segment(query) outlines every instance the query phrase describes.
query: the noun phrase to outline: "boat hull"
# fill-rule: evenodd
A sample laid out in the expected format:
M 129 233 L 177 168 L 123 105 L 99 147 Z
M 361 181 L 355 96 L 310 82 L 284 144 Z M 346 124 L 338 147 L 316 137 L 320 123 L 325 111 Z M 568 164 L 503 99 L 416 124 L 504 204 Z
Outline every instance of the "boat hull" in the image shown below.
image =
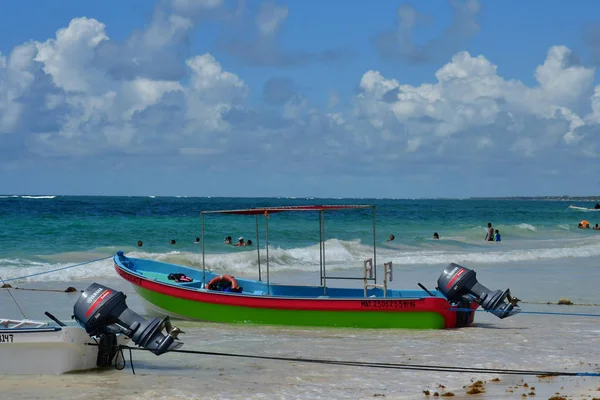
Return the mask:
M 73 326 L 61 327 L 48 326 L 36 328 L 0 329 L 0 374 L 60 374 L 69 372 L 93 369 L 97 368 L 98 346 L 90 345 L 95 343 L 82 328 Z M 119 344 L 125 344 L 124 338 L 120 337 Z
M 284 309 L 261 307 L 247 307 L 235 305 L 219 304 L 192 300 L 160 293 L 137 286 L 135 290 L 142 298 L 155 306 L 149 309 L 155 312 L 163 312 L 167 315 L 187 319 L 214 322 L 279 325 L 302 326 L 341 327 L 376 328 L 433 329 L 446 328 L 443 316 L 436 312 L 418 311 L 399 313 L 384 311 L 372 311 L 338 310 L 334 311 L 314 309 Z
M 115 269 L 120 276 L 132 283 L 136 291 L 150 306 L 149 311 L 186 319 L 216 322 L 300 326 L 375 328 L 431 329 L 452 328 L 469 325 L 473 319 L 473 312 L 477 305 L 469 305 L 471 312 L 455 311 L 445 298 L 437 297 L 429 297 L 327 298 L 308 298 L 262 295 L 247 295 L 236 293 L 225 293 L 162 282 L 158 279 L 149 279 L 145 274 L 125 266 L 115 257 Z M 186 267 L 176 266 L 180 270 Z

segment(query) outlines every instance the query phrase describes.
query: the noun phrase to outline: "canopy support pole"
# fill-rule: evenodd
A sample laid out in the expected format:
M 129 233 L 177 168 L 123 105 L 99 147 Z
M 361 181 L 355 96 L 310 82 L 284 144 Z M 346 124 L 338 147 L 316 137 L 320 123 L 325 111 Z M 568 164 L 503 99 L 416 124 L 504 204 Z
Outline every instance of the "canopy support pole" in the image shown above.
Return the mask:
M 205 269 L 205 217 L 203 213 L 201 213 L 202 229 L 202 287 L 205 287 L 206 283 L 206 279 L 205 274 L 206 276 Z
M 377 281 L 377 271 L 376 250 L 376 207 L 374 204 L 373 207 L 373 254 L 374 278 L 374 282 L 376 285 Z
M 320 286 L 324 286 L 323 283 L 323 273 L 324 275 L 323 266 L 323 233 L 321 227 L 321 213 L 319 213 L 319 234 L 320 234 L 319 238 L 319 242 L 320 248 L 319 247 L 320 265 Z
M 267 284 L 267 295 L 270 295 L 270 283 L 269 264 L 269 243 L 268 226 L 268 222 L 269 218 L 268 213 L 269 212 L 265 211 L 266 231 L 266 264 Z
M 325 247 L 324 226 L 324 212 L 322 209 L 320 212 L 320 230 L 321 234 L 322 252 L 322 259 L 323 281 L 323 286 L 324 294 L 322 295 L 326 296 L 327 285 L 326 278 L 326 272 L 325 251 Z
M 258 259 L 258 265 L 259 281 L 262 281 L 261 277 L 261 273 L 260 254 L 259 236 L 258 225 L 258 213 L 256 216 L 256 244 Z

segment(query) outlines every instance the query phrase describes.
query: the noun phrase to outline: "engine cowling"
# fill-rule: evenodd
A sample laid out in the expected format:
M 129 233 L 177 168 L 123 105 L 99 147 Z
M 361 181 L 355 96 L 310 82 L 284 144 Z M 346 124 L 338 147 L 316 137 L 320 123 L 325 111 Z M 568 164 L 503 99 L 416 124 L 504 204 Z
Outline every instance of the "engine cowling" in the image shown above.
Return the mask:
M 454 263 L 451 263 L 442 273 L 437 282 L 438 290 L 451 302 L 458 302 L 465 296 L 471 296 L 483 309 L 488 311 L 502 319 L 518 313 L 521 311 L 517 304 L 519 299 L 511 296 L 509 288 L 504 291 L 498 290 L 491 290 L 479 283 L 476 278 L 476 272 L 467 268 Z
M 142 317 L 127 307 L 125 294 L 97 283 L 92 283 L 80 296 L 74 306 L 74 313 L 73 317 L 86 331 L 90 336 L 102 334 L 109 334 L 120 333 L 126 335 L 137 345 L 147 349 L 157 355 L 179 348 L 184 344 L 178 340 L 178 335 L 182 333 L 180 329 L 172 326 L 168 316 L 162 319 L 156 318 L 149 320 Z

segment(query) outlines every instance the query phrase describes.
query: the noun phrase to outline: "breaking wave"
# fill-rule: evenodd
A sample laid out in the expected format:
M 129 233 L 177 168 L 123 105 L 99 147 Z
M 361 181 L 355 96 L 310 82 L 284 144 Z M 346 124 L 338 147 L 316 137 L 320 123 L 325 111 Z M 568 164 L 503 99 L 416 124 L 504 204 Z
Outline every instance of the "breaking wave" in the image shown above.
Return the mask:
M 390 261 L 397 265 L 432 265 L 447 264 L 451 262 L 486 264 L 598 257 L 600 253 L 600 236 L 578 240 L 555 240 L 533 241 L 529 243 L 480 243 L 476 245 L 455 240 L 432 243 L 425 248 L 405 245 L 384 246 L 377 248 L 377 264 Z M 325 259 L 328 271 L 362 269 L 364 260 L 373 257 L 372 247 L 357 240 L 349 241 L 330 239 L 325 243 Z M 287 249 L 276 247 L 269 247 L 269 266 L 271 271 L 319 272 L 320 267 L 319 244 L 311 246 Z M 0 259 L 0 278 L 7 280 L 48 271 L 83 262 L 86 253 L 75 253 L 69 258 L 67 253 L 50 257 L 61 262 L 33 260 L 18 258 L 8 258 Z M 245 249 L 236 252 L 205 255 L 206 267 L 211 270 L 252 275 L 258 271 L 257 249 Z M 69 281 L 105 277 L 117 277 L 111 258 L 64 270 L 26 278 L 23 281 Z M 202 269 L 202 253 L 175 251 L 160 253 L 137 251 L 126 252 L 129 257 L 138 258 L 148 258 L 165 262 L 183 265 L 198 269 Z M 264 274 L 266 268 L 267 258 L 265 248 L 260 249 L 260 264 Z
M 53 199 L 57 196 L 53 195 L 46 195 L 38 196 L 24 195 L 18 196 L 20 195 L 2 195 L 0 198 L 13 198 L 32 199 Z

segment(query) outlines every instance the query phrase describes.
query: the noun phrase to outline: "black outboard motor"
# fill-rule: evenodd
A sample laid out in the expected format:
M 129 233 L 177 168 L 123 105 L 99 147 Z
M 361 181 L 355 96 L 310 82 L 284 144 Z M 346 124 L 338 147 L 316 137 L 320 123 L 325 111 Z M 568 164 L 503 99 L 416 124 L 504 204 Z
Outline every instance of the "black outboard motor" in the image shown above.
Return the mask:
M 451 302 L 457 302 L 463 299 L 465 295 L 470 295 L 474 297 L 476 302 L 481 305 L 483 309 L 489 311 L 501 319 L 511 316 L 521 311 L 517 304 L 520 300 L 510 295 L 510 288 L 503 292 L 499 290 L 493 291 L 478 283 L 476 277 L 475 271 L 468 269 L 452 262 L 442 273 L 438 280 L 438 290 Z
M 86 331 L 91 336 L 105 334 L 121 333 L 129 337 L 139 346 L 149 350 L 155 354 L 160 355 L 166 352 L 177 349 L 184 344 L 177 340 L 181 330 L 172 326 L 168 316 L 162 319 L 157 318 L 147 320 L 128 308 L 125 301 L 126 297 L 123 293 L 94 282 L 81 295 L 75 304 L 73 317 Z M 161 332 L 166 328 L 166 335 Z

